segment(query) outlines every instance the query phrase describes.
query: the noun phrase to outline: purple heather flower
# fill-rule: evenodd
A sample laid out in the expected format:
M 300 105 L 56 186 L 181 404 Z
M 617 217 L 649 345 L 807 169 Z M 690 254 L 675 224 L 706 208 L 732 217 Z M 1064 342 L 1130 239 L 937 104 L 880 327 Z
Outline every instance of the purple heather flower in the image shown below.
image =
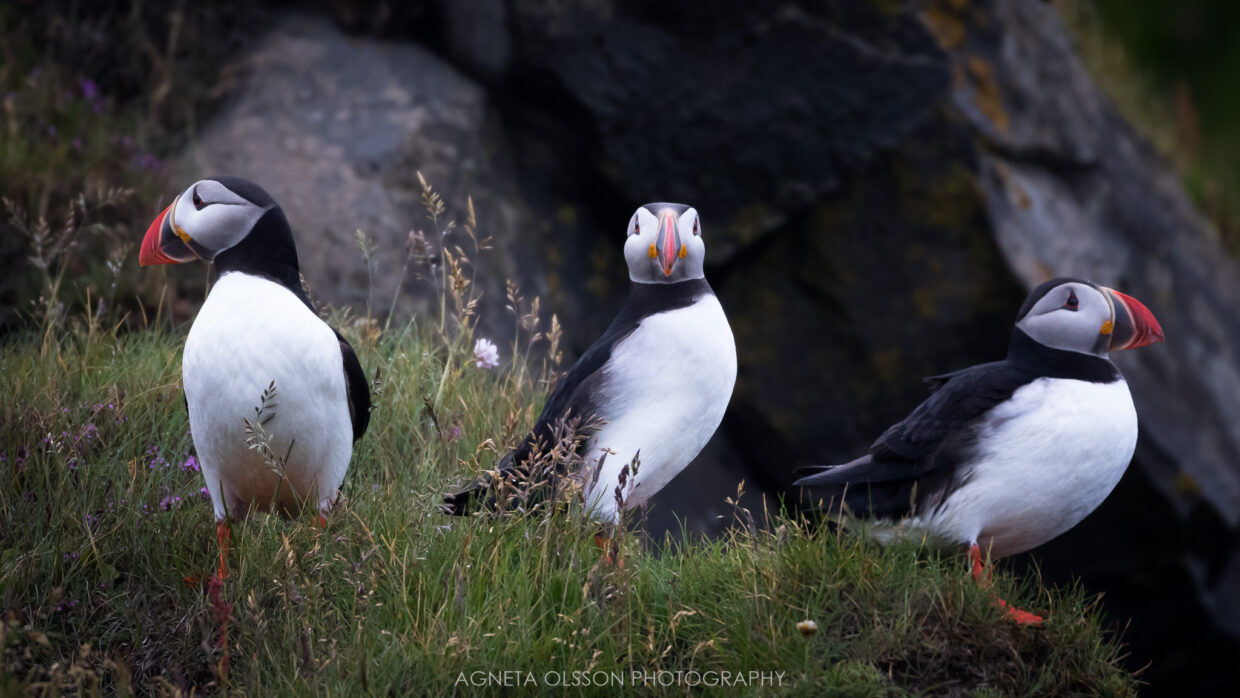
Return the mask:
M 88 78 L 80 79 L 80 84 L 83 95 L 83 97 L 89 101 L 94 101 L 98 99 L 100 95 L 99 90 L 95 82 Z
M 180 470 L 188 472 L 190 471 L 195 472 L 200 472 L 200 466 L 195 457 L 191 453 L 181 466 Z

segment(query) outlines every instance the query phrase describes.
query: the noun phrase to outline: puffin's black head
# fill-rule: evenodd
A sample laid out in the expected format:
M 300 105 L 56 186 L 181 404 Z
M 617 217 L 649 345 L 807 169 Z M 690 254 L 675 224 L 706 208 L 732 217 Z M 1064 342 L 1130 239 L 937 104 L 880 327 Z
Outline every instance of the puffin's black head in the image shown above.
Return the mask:
M 141 245 L 139 261 L 143 265 L 178 263 L 199 259 L 210 261 L 222 252 L 234 247 L 247 238 L 269 211 L 279 211 L 273 199 L 256 184 L 237 177 L 215 177 L 198 181 L 183 192 L 150 225 Z
M 628 237 L 624 248 L 631 279 L 638 282 L 651 283 L 664 283 L 703 278 L 705 249 L 698 215 L 695 209 L 684 204 L 668 203 L 651 203 L 638 208 L 628 224 Z
M 1110 351 L 1136 348 L 1163 341 L 1163 331 L 1151 311 L 1134 298 L 1086 280 L 1062 277 L 1041 283 L 1030 293 L 1018 313 L 1016 327 L 1041 344 L 1058 349 L 1104 356 Z
M 141 266 L 187 262 L 196 259 L 215 262 L 220 272 L 242 271 L 272 278 L 300 293 L 300 284 L 296 251 L 289 225 L 282 211 L 269 194 L 253 182 L 238 177 L 222 176 L 200 180 L 181 193 L 150 225 L 141 245 L 139 259 Z

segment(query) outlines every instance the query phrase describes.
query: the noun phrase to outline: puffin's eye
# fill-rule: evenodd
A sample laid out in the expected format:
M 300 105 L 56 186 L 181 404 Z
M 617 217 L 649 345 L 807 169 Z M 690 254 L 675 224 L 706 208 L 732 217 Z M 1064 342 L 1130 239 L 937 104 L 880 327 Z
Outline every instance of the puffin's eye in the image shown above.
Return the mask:
M 635 219 L 631 230 L 629 235 L 640 235 L 640 229 L 639 222 Z
M 197 193 L 195 189 L 192 196 L 192 202 L 196 210 L 201 210 L 206 204 Z
M 700 235 L 699 226 L 699 221 L 695 217 L 692 230 L 692 234 L 696 236 Z
M 1074 291 L 1070 291 L 1070 295 L 1063 307 L 1070 310 L 1074 311 L 1078 310 L 1079 305 L 1079 301 Z

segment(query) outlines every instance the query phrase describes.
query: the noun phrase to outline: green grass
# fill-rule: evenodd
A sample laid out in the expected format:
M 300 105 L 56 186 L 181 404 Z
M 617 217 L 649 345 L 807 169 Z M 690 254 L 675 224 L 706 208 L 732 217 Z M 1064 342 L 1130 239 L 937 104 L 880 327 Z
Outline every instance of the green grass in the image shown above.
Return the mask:
M 446 518 L 435 510 L 441 492 L 493 461 L 531 423 L 544 389 L 522 357 L 490 372 L 470 365 L 468 336 L 446 341 L 432 328 L 405 327 L 380 334 L 372 324 L 343 323 L 369 373 L 382 369 L 371 427 L 355 452 L 341 503 L 320 536 L 305 518 L 292 521 L 258 514 L 236 529 L 230 576 L 215 600 L 203 590 L 218 556 L 210 502 L 200 495 L 201 474 L 182 468 L 192 448 L 178 377 L 184 330 L 150 329 L 114 335 L 86 323 L 45 344 L 41 335 L 13 336 L 0 348 L 0 455 L 0 692 L 361 695 L 535 693 L 561 691 L 547 683 L 611 683 L 572 687 L 571 692 L 608 695 L 634 689 L 632 671 L 783 672 L 781 685 L 732 687 L 733 695 L 1131 695 L 1138 683 L 1120 664 L 1121 648 L 1096 599 L 1082 589 L 1043 589 L 1033 580 L 996 575 L 997 590 L 1020 605 L 1049 614 L 1043 629 L 1009 624 L 970 580 L 964 559 L 906 544 L 884 547 L 761 511 L 756 525 L 738 508 L 735 531 L 722 539 L 650 541 L 636 529 L 619 536 L 623 566 L 606 563 L 592 542 L 595 529 L 572 503 L 546 515 Z M 485 672 L 510 671 L 511 689 L 486 684 Z M 687 687 L 652 683 L 645 692 L 681 695 Z M 817 622 L 817 634 L 803 637 L 795 625 L 806 618 Z

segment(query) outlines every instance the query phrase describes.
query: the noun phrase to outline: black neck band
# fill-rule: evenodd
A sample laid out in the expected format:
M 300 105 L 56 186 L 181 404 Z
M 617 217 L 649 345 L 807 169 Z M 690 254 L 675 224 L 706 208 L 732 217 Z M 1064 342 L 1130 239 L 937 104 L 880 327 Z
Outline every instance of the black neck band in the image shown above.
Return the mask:
M 671 283 L 661 283 L 631 282 L 628 303 L 649 311 L 644 314 L 652 314 L 656 312 L 691 305 L 697 298 L 714 293 L 704 277 Z
M 274 206 L 259 219 L 252 230 L 239 244 L 216 255 L 214 262 L 220 274 L 231 272 L 240 272 L 267 278 L 287 288 L 309 306 L 310 304 L 301 284 L 297 254 L 289 223 L 280 208 Z
M 1007 360 L 1014 365 L 1042 377 L 1074 379 L 1101 383 L 1112 382 L 1122 377 L 1118 368 L 1107 358 L 1049 347 L 1035 341 L 1019 328 L 1013 331 L 1008 353 Z

